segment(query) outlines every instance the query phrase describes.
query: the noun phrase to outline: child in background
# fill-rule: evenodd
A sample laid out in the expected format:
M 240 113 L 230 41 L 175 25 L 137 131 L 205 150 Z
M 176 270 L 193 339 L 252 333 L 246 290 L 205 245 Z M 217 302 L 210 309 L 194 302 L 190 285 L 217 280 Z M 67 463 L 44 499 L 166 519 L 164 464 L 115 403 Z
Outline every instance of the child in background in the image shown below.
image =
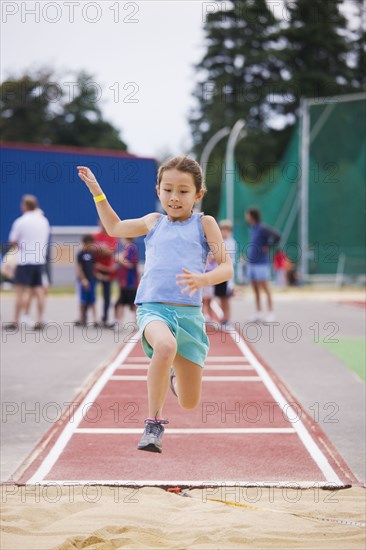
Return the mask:
M 187 157 L 175 157 L 162 165 L 158 172 L 156 191 L 166 216 L 155 211 L 141 218 L 123 220 L 114 212 L 93 173 L 86 167 L 78 166 L 78 174 L 88 187 L 93 196 L 100 217 L 109 235 L 117 237 L 136 237 L 145 235 L 146 256 L 145 269 L 136 294 L 137 320 L 142 336 L 142 345 L 145 353 L 151 360 L 148 370 L 147 382 L 148 388 L 148 417 L 145 421 L 145 428 L 137 448 L 145 451 L 162 453 L 163 426 L 169 422 L 162 417 L 162 413 L 170 383 L 176 378 L 175 390 L 180 406 L 185 409 L 195 408 L 200 402 L 202 371 L 209 347 L 202 312 L 202 290 L 204 286 L 217 284 L 233 277 L 232 261 L 226 251 L 219 227 L 213 217 L 193 212 L 194 205 L 200 202 L 206 190 L 201 169 L 197 162 Z M 210 248 L 218 265 L 210 273 L 205 273 L 207 255 Z M 171 364 L 175 369 L 171 374 Z
M 113 324 L 111 325 L 108 321 L 109 310 L 111 299 L 111 295 L 112 283 L 115 275 L 114 262 L 114 256 L 118 243 L 117 239 L 108 235 L 100 219 L 98 222 L 100 229 L 98 233 L 94 234 L 95 248 L 95 273 L 97 282 L 102 286 L 103 298 L 102 326 L 106 328 L 113 328 Z
M 212 284 L 211 286 L 207 286 L 203 287 L 202 292 L 202 298 L 203 302 L 202 311 L 206 322 L 212 322 L 215 315 L 213 310 L 211 306 L 212 299 L 214 298 L 215 292 L 215 288 Z M 206 268 L 205 272 L 208 273 L 212 271 L 217 265 L 211 252 L 209 252 L 208 255 Z
M 221 308 L 223 312 L 223 317 L 221 323 L 222 329 L 230 328 L 231 324 L 231 312 L 230 301 L 234 291 L 234 276 L 230 280 L 222 282 L 222 283 L 215 285 L 215 296 L 219 298 Z M 235 266 L 237 244 L 235 240 L 232 236 L 232 224 L 230 220 L 220 220 L 219 225 L 226 250 L 231 259 L 233 266 Z
M 115 305 L 115 317 L 116 323 L 120 323 L 122 319 L 124 306 L 128 306 L 131 311 L 135 311 L 136 307 L 134 304 L 138 283 L 138 273 L 137 269 L 138 263 L 138 250 L 133 238 L 125 238 L 123 240 L 124 250 L 117 256 L 116 260 L 118 265 L 117 272 L 117 278 L 120 289 L 120 295 L 118 300 Z
M 276 252 L 273 258 L 273 266 L 275 273 L 275 277 L 276 285 L 282 288 L 287 285 L 287 273 L 289 261 L 286 255 L 283 250 L 279 249 Z
M 95 247 L 93 235 L 84 235 L 82 239 L 82 247 L 77 256 L 77 273 L 80 307 L 80 320 L 75 323 L 76 326 L 85 326 L 87 322 L 87 315 L 88 309 L 91 309 L 94 323 L 94 326 L 98 326 L 95 307 L 96 295 L 95 289 L 96 285 L 96 279 L 94 270 L 95 262 Z

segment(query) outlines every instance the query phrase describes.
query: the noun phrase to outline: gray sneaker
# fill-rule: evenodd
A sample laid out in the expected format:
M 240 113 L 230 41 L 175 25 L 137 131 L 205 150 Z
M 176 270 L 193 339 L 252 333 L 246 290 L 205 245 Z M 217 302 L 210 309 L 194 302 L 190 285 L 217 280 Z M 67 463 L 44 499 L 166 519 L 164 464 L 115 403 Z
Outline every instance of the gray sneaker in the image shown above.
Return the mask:
M 168 420 L 156 420 L 155 422 L 149 421 L 145 421 L 146 425 L 142 436 L 138 444 L 137 449 L 151 452 L 155 452 L 162 453 L 162 439 L 164 431 L 164 427 L 163 424 L 168 424 Z

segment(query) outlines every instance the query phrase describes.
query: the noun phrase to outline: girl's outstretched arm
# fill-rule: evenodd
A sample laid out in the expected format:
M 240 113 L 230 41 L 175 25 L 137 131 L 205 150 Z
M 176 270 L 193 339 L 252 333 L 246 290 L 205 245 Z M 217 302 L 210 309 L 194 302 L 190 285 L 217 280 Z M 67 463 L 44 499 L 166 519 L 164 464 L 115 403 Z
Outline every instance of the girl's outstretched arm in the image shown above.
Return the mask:
M 94 197 L 97 211 L 100 219 L 108 234 L 115 237 L 136 237 L 146 235 L 152 228 L 160 215 L 159 213 L 151 213 L 141 218 L 125 220 L 122 221 L 110 205 L 93 173 L 89 168 L 82 166 L 78 166 L 78 175 L 85 183 Z

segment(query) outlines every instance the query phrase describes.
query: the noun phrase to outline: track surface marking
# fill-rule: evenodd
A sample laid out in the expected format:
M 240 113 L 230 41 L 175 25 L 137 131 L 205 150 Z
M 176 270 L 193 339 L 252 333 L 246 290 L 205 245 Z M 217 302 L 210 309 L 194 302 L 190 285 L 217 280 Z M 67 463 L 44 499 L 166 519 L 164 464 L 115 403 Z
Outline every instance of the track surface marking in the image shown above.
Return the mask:
M 143 354 L 140 341 L 136 337 L 125 345 L 112 362 L 98 374 L 93 384 L 77 398 L 79 406 L 65 412 L 62 419 L 43 437 L 31 455 L 9 481 L 24 484 L 77 483 L 198 486 L 219 484 L 234 485 L 281 485 L 341 487 L 358 482 L 319 427 L 302 408 L 283 383 L 236 332 L 215 332 L 210 336 L 211 346 L 204 371 L 201 405 L 194 410 L 181 410 L 173 394 L 168 395 L 164 415 L 170 422 L 166 429 L 162 454 L 137 451 L 136 447 L 142 432 L 147 406 L 146 379 L 148 360 Z

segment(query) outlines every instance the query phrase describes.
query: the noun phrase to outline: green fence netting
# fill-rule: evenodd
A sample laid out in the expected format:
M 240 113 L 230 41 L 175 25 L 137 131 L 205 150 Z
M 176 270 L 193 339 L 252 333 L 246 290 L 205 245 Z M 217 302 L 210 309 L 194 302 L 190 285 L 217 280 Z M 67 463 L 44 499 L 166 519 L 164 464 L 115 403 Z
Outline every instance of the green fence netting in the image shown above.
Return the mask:
M 310 121 L 309 172 L 308 218 L 309 228 L 309 274 L 335 274 L 341 270 L 346 275 L 359 276 L 365 273 L 365 226 L 366 134 L 365 130 L 366 110 L 366 100 L 340 102 L 336 97 L 332 103 L 309 106 Z M 299 236 L 299 217 L 301 169 L 301 125 L 297 123 L 289 144 L 280 163 L 275 168 L 270 168 L 260 182 L 247 182 L 242 177 L 243 167 L 236 165 L 234 187 L 234 236 L 244 257 L 248 241 L 248 229 L 243 213 L 250 206 L 259 207 L 264 222 L 278 229 L 283 237 L 281 245 L 291 260 L 298 264 L 302 253 Z M 226 218 L 226 190 L 225 185 L 226 173 L 224 168 L 222 179 L 221 197 L 218 215 L 220 219 Z

